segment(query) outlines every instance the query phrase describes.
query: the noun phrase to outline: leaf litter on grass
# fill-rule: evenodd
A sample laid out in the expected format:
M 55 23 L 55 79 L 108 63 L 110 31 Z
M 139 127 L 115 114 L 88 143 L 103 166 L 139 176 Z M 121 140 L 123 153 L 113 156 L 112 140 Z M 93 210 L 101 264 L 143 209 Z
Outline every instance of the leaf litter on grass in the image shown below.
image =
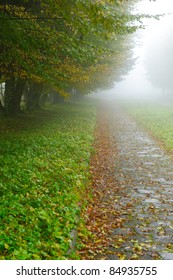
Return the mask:
M 90 191 L 92 196 L 88 202 L 87 210 L 82 214 L 86 224 L 86 227 L 90 234 L 81 236 L 81 238 L 83 245 L 81 249 L 78 253 L 82 259 L 94 259 L 100 257 L 102 258 L 102 255 L 106 253 L 111 243 L 110 234 L 113 230 L 115 228 L 122 225 L 122 219 L 119 219 L 119 211 L 115 209 L 114 205 L 117 200 L 115 196 L 118 186 L 114 174 L 114 161 L 116 156 L 111 153 L 113 152 L 109 130 L 109 125 L 107 117 L 105 112 L 99 110 L 97 118 L 97 126 L 95 132 L 94 154 L 91 159 L 90 166 L 90 171 L 92 178 L 90 186 Z

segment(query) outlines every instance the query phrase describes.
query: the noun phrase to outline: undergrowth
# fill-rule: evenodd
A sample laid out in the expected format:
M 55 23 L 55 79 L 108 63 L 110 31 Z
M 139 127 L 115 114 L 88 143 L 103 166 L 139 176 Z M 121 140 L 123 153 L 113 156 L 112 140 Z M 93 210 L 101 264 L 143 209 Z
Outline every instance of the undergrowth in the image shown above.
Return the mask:
M 53 109 L 37 111 L 31 115 L 27 115 L 12 119 L 0 118 L 1 129 L 0 142 L 0 194 L 1 198 L 0 207 L 0 259 L 24 259 L 39 259 L 43 260 L 56 259 L 73 259 L 78 258 L 73 251 L 69 251 L 72 240 L 71 233 L 72 229 L 80 228 L 79 215 L 84 201 L 87 184 L 89 176 L 89 168 L 90 154 L 92 149 L 93 135 L 93 131 L 95 124 L 95 107 L 90 104 L 74 104 L 67 103 L 58 105 Z

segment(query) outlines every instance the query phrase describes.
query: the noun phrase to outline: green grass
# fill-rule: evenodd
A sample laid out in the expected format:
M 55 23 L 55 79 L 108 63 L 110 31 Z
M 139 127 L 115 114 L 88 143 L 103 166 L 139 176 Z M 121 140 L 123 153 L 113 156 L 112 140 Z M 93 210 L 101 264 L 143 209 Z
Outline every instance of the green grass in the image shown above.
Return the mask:
M 145 103 L 134 103 L 129 106 L 125 106 L 129 113 L 157 139 L 163 146 L 166 150 L 170 152 L 173 151 L 173 105 L 171 104 L 162 104 L 158 103 L 154 105 L 155 104 Z
M 66 103 L 57 106 L 53 109 L 38 111 L 30 115 L 24 115 L 23 117 L 12 119 L 0 118 L 1 133 L 0 138 L 0 252 L 0 259 L 47 259 L 65 259 L 78 258 L 72 253 L 68 255 L 69 246 L 71 241 L 70 233 L 72 229 L 79 227 L 79 223 L 78 218 L 85 195 L 89 174 L 89 163 L 93 140 L 93 132 L 95 125 L 95 107 L 90 104 L 74 104 Z

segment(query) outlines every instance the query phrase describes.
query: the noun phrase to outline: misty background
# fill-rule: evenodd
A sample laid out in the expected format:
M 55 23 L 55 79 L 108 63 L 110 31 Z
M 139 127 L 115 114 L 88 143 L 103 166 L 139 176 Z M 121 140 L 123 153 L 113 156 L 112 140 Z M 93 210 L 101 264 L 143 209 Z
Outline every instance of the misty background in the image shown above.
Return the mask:
M 133 57 L 136 58 L 136 62 L 133 66 L 131 72 L 130 70 L 126 76 L 122 76 L 122 80 L 115 82 L 113 89 L 101 91 L 100 92 L 92 95 L 95 97 L 110 99 L 118 98 L 124 100 L 158 101 L 165 102 L 173 102 L 173 28 L 173 2 L 170 0 L 160 0 L 152 1 L 146 0 L 139 3 L 134 11 L 135 12 L 147 13 L 151 15 L 165 14 L 158 19 L 151 18 L 143 20 L 146 29 L 139 29 L 132 37 L 133 43 Z

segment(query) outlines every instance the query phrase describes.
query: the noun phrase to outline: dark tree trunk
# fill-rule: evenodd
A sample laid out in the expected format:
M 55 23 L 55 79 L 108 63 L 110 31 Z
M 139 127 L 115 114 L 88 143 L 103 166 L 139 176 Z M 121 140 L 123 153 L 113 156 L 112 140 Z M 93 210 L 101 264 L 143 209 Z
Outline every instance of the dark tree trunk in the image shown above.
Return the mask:
M 5 115 L 10 116 L 14 115 L 15 113 L 14 103 L 15 95 L 14 93 L 15 89 L 15 79 L 14 77 L 12 78 L 11 79 L 6 81 L 5 86 L 5 95 L 4 102 L 5 108 L 4 106 L 5 110 Z
M 1 100 L 0 102 L 0 115 L 5 115 L 5 109 L 2 105 Z
M 35 108 L 41 108 L 40 105 L 40 97 L 42 93 L 43 89 L 43 85 L 41 84 L 37 84 L 32 82 L 28 84 L 28 88 L 27 86 L 26 89 L 24 93 L 24 97 L 26 102 L 26 106 L 28 110 Z
M 21 80 L 17 80 L 15 90 L 15 98 L 14 103 L 15 113 L 19 113 L 23 112 L 21 110 L 20 104 L 22 95 L 23 95 L 26 83 L 26 82 L 27 81 L 23 80 L 19 79 Z
M 24 98 L 26 103 L 26 109 L 29 110 L 33 107 L 33 95 L 30 88 L 29 87 L 25 90 L 24 94 Z
M 48 95 L 49 94 L 44 93 L 42 94 L 41 95 L 39 101 L 40 106 L 43 107 L 45 105 Z
M 52 104 L 63 103 L 64 101 L 64 97 L 55 92 L 52 92 L 50 95 L 50 101 Z
M 20 103 L 22 94 L 23 94 L 25 86 L 25 80 L 18 79 L 14 79 L 16 78 L 14 77 L 9 80 L 6 81 L 5 90 L 5 96 L 4 100 L 5 110 L 5 115 L 8 116 L 13 116 L 21 112 Z
M 41 109 L 40 102 L 41 91 L 39 92 L 36 93 L 38 94 L 34 94 L 33 99 L 34 108 Z

